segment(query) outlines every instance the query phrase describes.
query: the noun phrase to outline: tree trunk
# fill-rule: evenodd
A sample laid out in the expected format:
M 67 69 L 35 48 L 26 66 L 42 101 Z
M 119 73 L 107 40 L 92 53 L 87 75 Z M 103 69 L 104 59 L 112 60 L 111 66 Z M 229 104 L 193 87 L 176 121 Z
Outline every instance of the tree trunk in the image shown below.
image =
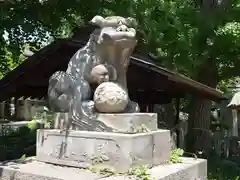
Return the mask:
M 201 98 L 197 97 L 193 97 L 191 103 L 190 103 L 192 108 L 191 109 L 188 122 L 188 129 L 187 140 L 188 138 L 187 151 L 190 152 L 196 153 L 200 152 L 204 152 L 204 154 L 208 153 L 210 148 L 211 148 L 211 141 L 210 122 L 211 124 L 210 118 L 211 108 L 212 102 L 208 100 Z
M 209 100 L 199 96 L 197 97 L 195 96 L 191 98 L 190 105 L 190 110 L 188 122 L 187 146 L 187 152 L 198 153 L 202 151 L 203 155 L 207 155 L 211 147 L 211 137 L 212 133 L 210 131 L 210 127 L 211 121 L 210 117 L 211 113 L 212 101 Z M 206 61 L 200 70 L 198 76 L 197 80 L 213 88 L 216 88 L 218 81 L 218 77 L 216 65 L 214 60 L 208 60 L 210 61 Z

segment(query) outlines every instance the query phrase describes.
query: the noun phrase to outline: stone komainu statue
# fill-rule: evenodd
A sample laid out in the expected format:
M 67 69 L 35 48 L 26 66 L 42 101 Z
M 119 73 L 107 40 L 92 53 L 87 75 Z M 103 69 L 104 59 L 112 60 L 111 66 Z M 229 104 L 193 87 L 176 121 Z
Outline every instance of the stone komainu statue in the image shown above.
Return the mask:
M 54 112 L 63 112 L 68 113 L 72 119 L 72 123 L 76 123 L 83 118 L 90 118 L 94 112 L 94 103 L 92 100 L 93 91 L 98 84 L 107 81 L 113 81 L 118 83 L 127 90 L 126 74 L 129 64 L 129 60 L 137 42 L 135 38 L 136 32 L 132 26 L 136 25 L 136 21 L 131 18 L 126 18 L 115 16 L 104 18 L 100 16 L 95 16 L 90 22 L 99 26 L 91 35 L 89 40 L 85 46 L 77 51 L 70 60 L 66 72 L 62 71 L 57 71 L 51 76 L 49 80 L 48 97 L 50 106 Z M 137 111 L 137 107 L 136 103 L 129 101 L 126 111 L 131 112 Z

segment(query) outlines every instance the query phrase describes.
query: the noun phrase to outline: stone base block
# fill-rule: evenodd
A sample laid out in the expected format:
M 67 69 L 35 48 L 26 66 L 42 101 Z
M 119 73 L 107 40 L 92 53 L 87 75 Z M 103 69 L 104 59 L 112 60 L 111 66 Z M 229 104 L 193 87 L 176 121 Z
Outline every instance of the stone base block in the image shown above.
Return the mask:
M 110 167 L 119 172 L 126 172 L 128 169 L 137 165 L 157 165 L 165 163 L 170 159 L 170 132 L 167 130 L 160 130 L 146 133 L 130 134 L 126 134 L 102 132 L 80 131 L 74 131 L 62 132 L 59 130 L 39 130 L 37 136 L 37 160 L 50 163 L 83 168 L 91 166 Z
M 125 175 L 119 176 L 114 175 L 112 176 L 100 175 L 87 170 L 76 168 L 58 166 L 32 160 L 28 162 L 21 163 L 9 162 L 0 164 L 0 173 L 1 171 L 0 178 L 2 180 L 70 180 L 68 179 L 75 180 L 137 180 L 140 179 L 133 176 L 129 176 Z M 160 165 L 152 168 L 148 170 L 150 177 L 149 179 L 162 180 L 207 180 L 207 161 L 202 159 L 183 158 L 183 163 L 177 164 L 172 164 Z
M 109 132 L 130 133 L 134 133 L 150 131 L 156 131 L 157 129 L 157 114 L 155 113 L 128 113 L 110 114 L 106 113 L 102 114 L 101 113 L 96 115 L 96 120 L 94 121 L 84 121 L 84 119 L 79 121 L 80 125 L 71 128 L 75 130 L 94 131 Z M 69 121 L 69 117 L 67 113 L 56 113 L 55 123 L 54 128 L 57 129 L 65 129 L 65 127 Z
M 157 123 L 157 114 L 155 113 L 123 113 L 121 114 L 98 114 L 97 116 L 97 120 L 103 123 L 108 127 L 114 132 L 129 133 L 136 133 L 150 131 L 154 131 L 158 130 Z

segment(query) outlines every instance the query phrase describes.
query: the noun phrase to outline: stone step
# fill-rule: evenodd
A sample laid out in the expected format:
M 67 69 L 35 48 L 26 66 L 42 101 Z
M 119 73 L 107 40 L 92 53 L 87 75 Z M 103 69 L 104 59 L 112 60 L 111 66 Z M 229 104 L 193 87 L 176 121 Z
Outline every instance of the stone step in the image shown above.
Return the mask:
M 80 125 L 76 127 L 72 127 L 72 129 L 76 130 L 93 131 L 108 132 L 129 133 L 134 133 L 150 131 L 155 131 L 158 129 L 157 126 L 157 114 L 155 113 L 122 113 L 116 114 L 102 113 L 98 113 L 96 116 L 96 120 L 86 121 L 83 119 L 79 121 L 81 125 Z M 55 116 L 55 122 L 54 129 L 65 129 L 65 126 L 67 126 L 67 122 L 69 122 L 69 117 L 67 113 L 56 113 Z
M 119 172 L 126 172 L 130 168 L 135 166 L 148 164 L 149 165 L 157 165 L 166 163 L 170 158 L 170 130 L 159 130 L 145 133 L 131 134 L 127 134 L 104 132 L 82 131 L 75 131 L 61 132 L 61 130 L 48 130 L 38 130 L 37 135 L 37 160 L 50 163 L 83 168 L 91 166 L 111 167 L 112 168 Z
M 0 172 L 1 170 L 0 179 L 3 180 L 10 180 L 14 179 L 21 180 L 70 180 L 68 179 L 75 180 L 138 180 L 140 179 L 133 176 L 123 175 L 119 176 L 115 175 L 111 176 L 107 176 L 104 174 L 100 175 L 87 170 L 76 168 L 58 166 L 37 161 L 33 160 L 28 162 L 19 163 L 13 162 L 7 162 L 0 164 Z M 202 159 L 183 158 L 183 162 L 178 164 L 169 164 L 156 166 L 148 170 L 149 175 L 148 178 L 150 180 L 207 180 L 207 161 Z

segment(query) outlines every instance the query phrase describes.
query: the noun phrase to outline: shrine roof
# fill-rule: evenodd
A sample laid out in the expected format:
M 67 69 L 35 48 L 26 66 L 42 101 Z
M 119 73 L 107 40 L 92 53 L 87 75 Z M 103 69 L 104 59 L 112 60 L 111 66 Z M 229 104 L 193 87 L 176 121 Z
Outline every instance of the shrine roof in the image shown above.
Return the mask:
M 80 39 L 75 36 L 70 39 L 60 39 L 45 47 L 31 56 L 20 65 L 5 76 L 0 82 L 0 101 L 4 101 L 12 97 L 29 97 L 38 98 L 47 96 L 48 82 L 49 77 L 56 71 L 61 70 L 66 70 L 69 61 L 72 56 L 77 50 L 85 45 L 88 38 L 87 35 Z M 150 57 L 141 55 L 135 53 L 131 58 L 127 77 L 130 96 L 137 100 L 144 98 L 156 104 L 159 103 L 167 103 L 167 99 L 182 97 L 187 93 L 215 101 L 219 101 L 225 99 L 222 93 L 213 88 L 207 86 L 175 72 L 173 72 L 157 65 L 154 62 Z

